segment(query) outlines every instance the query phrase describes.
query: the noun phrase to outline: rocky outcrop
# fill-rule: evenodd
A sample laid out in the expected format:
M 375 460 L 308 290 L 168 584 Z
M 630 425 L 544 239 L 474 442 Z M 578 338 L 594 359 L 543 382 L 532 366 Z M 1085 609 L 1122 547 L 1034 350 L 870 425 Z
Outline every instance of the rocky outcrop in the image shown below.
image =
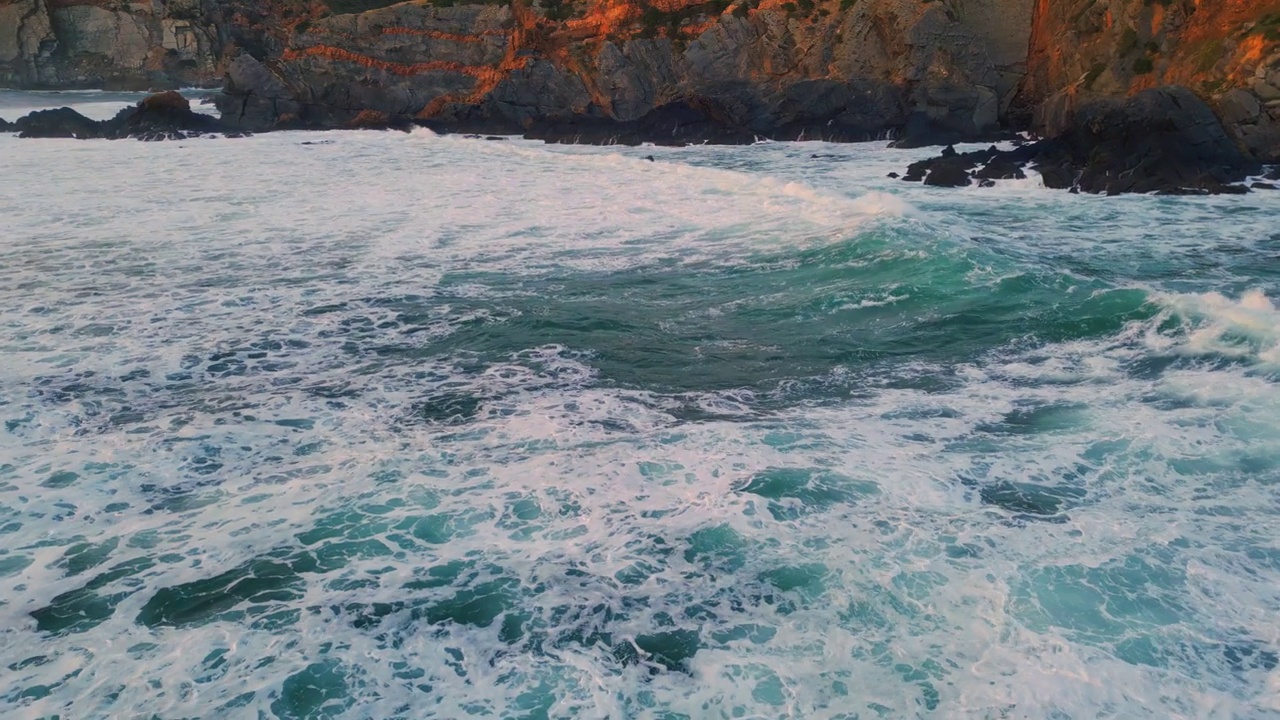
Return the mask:
M 208 0 L 177 0 L 145 2 L 127 2 L 112 0 L 0 0 L 0 86 L 27 88 L 87 88 L 142 89 L 158 86 L 172 87 L 219 84 L 222 73 L 220 61 L 226 41 L 226 32 L 218 28 L 223 14 L 219 4 Z
M 1098 99 L 1128 96 L 1149 88 L 1173 83 L 1187 87 L 1212 106 L 1237 144 L 1257 159 L 1280 161 L 1280 0 L 1038 0 L 1026 76 L 1015 103 L 1014 118 L 1051 137 L 1073 125 L 1075 109 Z
M 217 105 L 227 125 L 249 131 L 283 128 L 397 127 L 415 122 L 448 131 L 519 133 L 560 141 L 631 142 L 644 138 L 675 142 L 741 142 L 757 138 L 855 140 L 894 135 L 902 147 L 1001 137 L 1025 128 L 1052 139 L 1077 130 L 1083 109 L 1164 86 L 1179 85 L 1209 104 L 1231 141 L 1254 160 L 1280 161 L 1280 0 L 408 0 L 316 0 L 304 3 L 281 0 L 0 0 L 0 84 L 33 87 L 190 85 L 222 80 Z M 1196 105 L 1183 120 L 1195 123 L 1203 114 Z
M 1023 177 L 1022 167 L 1030 165 L 1040 172 L 1046 186 L 1080 192 L 1113 194 L 1128 193 L 1194 194 L 1247 192 L 1239 183 L 1262 168 L 1236 146 L 1210 108 L 1186 88 L 1171 86 L 1143 91 L 1128 99 L 1095 101 L 1078 109 L 1069 128 L 1054 137 L 1008 151 L 995 150 L 959 154 L 949 147 L 940 157 L 911 164 L 903 179 L 938 186 L 990 185 L 994 180 Z
M 104 121 L 92 120 L 67 107 L 32 112 L 16 121 L 13 128 L 24 138 L 124 139 L 131 138 L 148 141 L 163 140 L 176 140 L 225 131 L 224 125 L 217 118 L 193 112 L 188 101 L 175 90 L 149 96 L 133 107 L 122 110 L 112 119 Z
M 551 132 L 557 126 L 602 127 L 600 121 L 636 125 L 643 119 L 693 113 L 737 136 L 855 140 L 882 136 L 908 124 L 970 135 L 999 129 L 1002 110 L 1013 100 L 1029 35 L 1032 0 L 970 0 L 950 3 L 913 0 L 804 0 L 798 3 L 761 0 L 644 3 L 627 0 L 594 0 L 588 3 L 447 5 L 418 0 L 359 13 L 318 18 L 298 25 L 277 57 L 238 57 L 230 64 L 225 95 L 218 103 L 229 121 L 250 129 L 290 126 L 343 127 L 368 114 L 485 131 Z

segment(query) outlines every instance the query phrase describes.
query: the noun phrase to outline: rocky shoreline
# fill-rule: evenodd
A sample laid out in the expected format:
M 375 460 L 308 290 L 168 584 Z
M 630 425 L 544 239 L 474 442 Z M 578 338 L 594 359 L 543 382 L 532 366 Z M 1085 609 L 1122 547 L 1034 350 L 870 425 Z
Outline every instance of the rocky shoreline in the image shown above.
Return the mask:
M 1081 108 L 1069 126 L 1058 135 L 1002 151 L 994 147 L 983 151 L 959 153 L 949 146 L 940 156 L 910 164 L 902 179 L 940 187 L 989 186 L 998 180 L 1024 178 L 1026 168 L 1034 168 L 1041 176 L 1046 187 L 1093 194 L 1153 193 L 1173 195 L 1214 194 L 1243 194 L 1252 189 L 1274 189 L 1267 183 L 1241 184 L 1263 172 L 1263 164 L 1240 151 L 1211 110 L 1186 88 L 1174 86 L 1144 91 L 1126 100 L 1100 100 Z M 1275 179 L 1280 168 L 1273 168 L 1267 177 Z
M 901 180 L 940 187 L 993 186 L 998 180 L 1025 179 L 1028 168 L 1040 174 L 1046 187 L 1094 194 L 1151 193 L 1177 195 L 1202 194 L 1237 194 L 1276 188 L 1268 182 L 1243 183 L 1263 175 L 1264 166 L 1237 148 L 1214 113 L 1188 89 L 1174 86 L 1144 91 L 1128 99 L 1096 101 L 1080 109 L 1071 125 L 1055 137 L 1030 140 L 1018 139 L 1014 148 L 958 153 L 949 143 L 939 156 L 909 164 Z M 750 144 L 764 140 L 800 141 L 804 140 L 857 141 L 875 138 L 822 135 L 821 128 L 793 128 L 781 137 L 764 137 L 740 126 L 736 127 L 694 103 L 680 102 L 661 107 L 636 120 L 623 122 L 593 116 L 532 123 L 523 128 L 494 121 L 429 121 L 371 116 L 344 129 L 404 130 L 423 126 L 436 132 L 490 136 L 515 135 L 551 143 L 614 145 Z M 11 123 L 0 118 L 0 132 L 13 132 L 24 138 L 179 140 L 211 135 L 246 136 L 242 124 L 193 111 L 187 98 L 175 91 L 154 94 L 106 121 L 94 121 L 67 107 L 35 111 Z M 913 148 L 940 144 L 957 138 L 948 132 L 934 137 L 922 132 L 893 142 L 896 146 Z M 297 123 L 278 123 L 260 131 L 336 129 Z M 961 142 L 1007 140 L 1013 135 L 959 138 Z M 1280 181 L 1280 166 L 1273 166 L 1266 178 Z
M 593 0 L 319 0 L 303 4 L 264 0 L 172 0 L 149 4 L 99 0 L 0 0 L 0 85 L 22 89 L 223 87 L 222 117 L 240 130 L 255 132 L 278 126 L 334 127 L 423 121 L 443 127 L 541 128 L 619 124 L 628 133 L 687 104 L 734 133 L 781 139 L 859 140 L 894 133 L 902 143 L 945 144 L 1020 128 L 1051 137 L 1065 129 L 1076 109 L 1099 99 L 1124 98 L 1154 87 L 1181 84 L 1210 105 L 1234 141 L 1259 161 L 1280 161 L 1280 0 L 1061 0 Z

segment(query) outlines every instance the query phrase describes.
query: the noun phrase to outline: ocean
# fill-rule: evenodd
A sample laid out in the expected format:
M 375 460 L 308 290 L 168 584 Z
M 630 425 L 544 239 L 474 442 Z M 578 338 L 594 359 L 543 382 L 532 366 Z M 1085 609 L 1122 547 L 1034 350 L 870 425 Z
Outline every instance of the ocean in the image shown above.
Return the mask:
M 580 147 L 416 132 L 275 133 L 157 143 L 0 138 L 0 714 L 7 718 L 1280 718 L 1280 192 L 1217 197 L 1083 196 L 1045 189 L 1035 177 L 990 188 L 933 189 L 887 177 L 937 149 L 893 150 L 884 144 L 764 143 L 746 147 Z M 138 95 L 0 93 L 0 118 L 61 103 L 106 118 Z

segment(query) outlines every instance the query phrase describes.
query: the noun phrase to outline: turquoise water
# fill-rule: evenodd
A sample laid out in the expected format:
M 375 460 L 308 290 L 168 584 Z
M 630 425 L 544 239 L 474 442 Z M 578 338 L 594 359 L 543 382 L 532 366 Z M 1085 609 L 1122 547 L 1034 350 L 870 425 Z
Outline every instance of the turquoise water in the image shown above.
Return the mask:
M 933 190 L 886 178 L 922 154 L 871 145 L 775 144 L 741 148 L 581 148 L 415 134 L 351 132 L 154 143 L 0 140 L 0 354 L 0 699 L 6 717 L 524 718 L 1275 717 L 1280 715 L 1280 464 L 1280 312 L 1280 194 L 1216 198 L 1082 197 L 1046 191 L 1033 178 L 987 190 Z M 78 93 L 69 97 L 105 117 L 132 98 Z M 0 94 L 0 115 L 48 101 L 40 96 Z

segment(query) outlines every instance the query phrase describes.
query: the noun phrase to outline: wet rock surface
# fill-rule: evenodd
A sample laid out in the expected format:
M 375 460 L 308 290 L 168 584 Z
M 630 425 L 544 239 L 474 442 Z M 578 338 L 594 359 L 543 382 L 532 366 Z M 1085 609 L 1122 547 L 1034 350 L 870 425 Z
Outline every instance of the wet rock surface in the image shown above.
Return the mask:
M 148 141 L 185 138 L 224 131 L 225 127 L 216 117 L 193 112 L 187 99 L 174 90 L 147 97 L 134 107 L 122 109 L 113 119 L 97 122 L 67 107 L 33 112 L 13 123 L 21 138 L 120 139 L 131 138 Z
M 1129 153 L 1112 137 L 1089 138 L 1077 121 L 1089 109 L 1167 84 L 1189 88 L 1218 118 L 1227 138 L 1243 155 L 1263 163 L 1280 159 L 1280 5 L 1223 0 L 1152 2 L 1145 0 L 967 0 L 963 3 L 875 0 L 780 3 L 734 0 L 487 2 L 322 0 L 305 5 L 246 0 L 178 0 L 157 5 L 0 0 L 0 85 L 28 88 L 144 88 L 222 85 L 214 100 L 227 130 L 257 132 L 280 129 L 407 128 L 420 124 L 442 131 L 525 136 L 555 142 L 624 143 L 743 143 L 759 139 L 847 141 L 891 139 L 902 148 L 1009 140 L 1017 130 L 1068 141 L 1057 162 L 1040 156 L 1041 172 L 1057 185 L 1093 192 L 1199 191 L 1224 185 L 1201 158 L 1144 147 Z M 983 163 L 962 169 L 952 160 L 919 177 L 929 183 L 994 182 L 1009 171 Z M 94 136 L 94 129 L 64 114 L 28 122 L 28 136 Z M 1080 159 L 1084 145 L 1109 147 L 1105 157 Z M 158 121 L 155 138 L 181 132 Z M 130 125 L 129 137 L 147 133 Z
M 1079 110 L 1070 127 L 1057 136 L 1010 150 L 991 149 L 961 154 L 949 147 L 939 157 L 912 163 L 903 179 L 932 185 L 953 187 L 1024 176 L 1023 168 L 1032 167 L 1039 171 L 1047 187 L 1112 195 L 1124 193 L 1203 194 L 1248 192 L 1245 186 L 1237 184 L 1260 170 L 1260 166 L 1240 151 L 1211 110 L 1189 90 L 1174 86 L 1145 91 L 1124 101 L 1100 101 Z

